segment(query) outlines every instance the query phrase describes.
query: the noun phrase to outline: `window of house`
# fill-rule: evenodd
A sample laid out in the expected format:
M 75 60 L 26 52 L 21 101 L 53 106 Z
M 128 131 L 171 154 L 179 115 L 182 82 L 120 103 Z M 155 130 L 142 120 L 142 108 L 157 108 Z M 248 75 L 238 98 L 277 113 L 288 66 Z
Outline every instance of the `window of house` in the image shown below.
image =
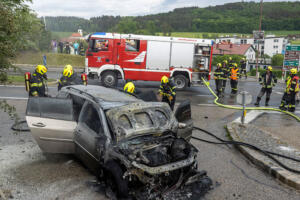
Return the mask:
M 96 39 L 94 43 L 93 49 L 100 51 L 108 51 L 109 47 L 109 40 L 105 39 Z
M 80 117 L 80 122 L 82 123 L 92 130 L 97 133 L 103 133 L 103 129 L 98 112 L 97 111 L 91 103 L 88 103 L 83 112 L 83 116 Z
M 274 39 L 275 44 L 276 42 L 280 42 L 279 41 L 278 39 Z
M 139 52 L 140 48 L 140 40 L 128 39 L 126 39 L 125 44 L 125 51 L 130 51 Z

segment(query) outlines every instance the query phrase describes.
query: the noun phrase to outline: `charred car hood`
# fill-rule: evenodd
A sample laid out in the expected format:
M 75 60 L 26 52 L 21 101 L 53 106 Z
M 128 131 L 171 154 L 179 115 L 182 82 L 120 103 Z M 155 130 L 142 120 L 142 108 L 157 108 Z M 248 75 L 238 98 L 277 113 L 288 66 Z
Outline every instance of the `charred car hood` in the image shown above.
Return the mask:
M 169 130 L 176 132 L 178 127 L 178 123 L 172 112 L 167 104 L 159 102 L 141 102 L 137 103 L 132 103 L 128 105 L 119 107 L 113 108 L 107 111 L 106 112 L 107 117 L 114 136 L 117 142 L 121 141 L 121 140 L 143 135 L 152 134 L 161 134 Z

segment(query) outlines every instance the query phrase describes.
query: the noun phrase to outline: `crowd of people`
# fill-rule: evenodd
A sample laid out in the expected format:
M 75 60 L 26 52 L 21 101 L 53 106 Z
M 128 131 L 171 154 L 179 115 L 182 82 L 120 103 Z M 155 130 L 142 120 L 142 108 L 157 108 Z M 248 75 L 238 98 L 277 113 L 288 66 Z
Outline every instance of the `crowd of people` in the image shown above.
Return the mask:
M 242 77 L 243 73 L 247 80 L 246 64 L 246 60 L 247 59 L 243 58 L 240 63 L 240 69 L 239 68 L 238 64 L 233 62 L 231 57 L 229 57 L 229 60 L 223 60 L 223 62 L 217 64 L 217 67 L 214 72 L 214 76 L 217 96 L 220 98 L 224 97 L 224 95 L 227 83 L 227 80 L 230 80 L 231 94 L 236 94 L 238 90 L 238 80 Z M 297 74 L 298 72 L 296 68 L 292 68 L 288 76 L 285 81 L 286 85 L 280 106 L 278 107 L 282 110 L 291 112 L 295 111 L 296 104 L 296 100 L 299 90 L 299 77 Z M 265 106 L 269 106 L 270 96 L 271 98 L 272 89 L 277 82 L 277 77 L 273 74 L 273 70 L 272 66 L 268 66 L 265 73 L 260 74 L 259 81 L 260 85 L 262 86 L 254 105 L 259 106 L 262 98 L 266 93 Z M 241 68 L 241 74 L 240 72 Z
M 61 41 L 57 42 L 56 40 L 52 40 L 51 43 L 52 52 L 55 53 L 60 53 L 71 54 L 84 56 L 85 55 L 85 51 L 84 47 L 83 42 L 78 42 L 76 41 L 72 43 L 73 42 L 65 42 Z

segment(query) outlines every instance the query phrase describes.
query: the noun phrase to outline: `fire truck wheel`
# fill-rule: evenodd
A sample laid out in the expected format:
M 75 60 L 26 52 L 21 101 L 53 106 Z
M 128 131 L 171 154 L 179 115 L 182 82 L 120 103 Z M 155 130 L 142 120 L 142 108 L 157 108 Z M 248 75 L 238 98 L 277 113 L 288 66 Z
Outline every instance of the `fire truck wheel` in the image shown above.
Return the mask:
M 176 89 L 182 90 L 186 88 L 188 84 L 188 80 L 187 77 L 181 74 L 177 75 L 174 77 L 174 84 L 176 85 Z
M 115 87 L 117 84 L 117 74 L 115 72 L 111 71 L 107 71 L 102 74 L 104 75 L 101 75 L 101 82 L 103 86 L 108 87 Z

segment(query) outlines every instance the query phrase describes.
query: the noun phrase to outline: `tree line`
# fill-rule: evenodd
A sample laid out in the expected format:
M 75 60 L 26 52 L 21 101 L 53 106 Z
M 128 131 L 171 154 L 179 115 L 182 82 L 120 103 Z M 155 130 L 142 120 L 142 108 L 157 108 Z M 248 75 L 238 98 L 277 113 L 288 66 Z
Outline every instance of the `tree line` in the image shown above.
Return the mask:
M 133 33 L 152 34 L 156 32 L 161 32 L 166 34 L 172 32 L 204 32 L 227 33 L 252 33 L 253 30 L 257 30 L 259 26 L 260 4 L 253 2 L 240 2 L 238 3 L 231 3 L 203 8 L 194 7 L 178 8 L 170 12 L 143 16 L 131 17 L 109 16 L 102 16 L 90 18 L 89 20 L 76 17 L 46 17 L 47 27 L 53 31 L 73 32 L 80 28 L 88 32 L 94 32 L 99 31 L 103 32 L 114 31 L 124 33 L 128 32 Z M 263 11 L 262 30 L 300 30 L 300 2 L 265 2 L 263 5 Z

